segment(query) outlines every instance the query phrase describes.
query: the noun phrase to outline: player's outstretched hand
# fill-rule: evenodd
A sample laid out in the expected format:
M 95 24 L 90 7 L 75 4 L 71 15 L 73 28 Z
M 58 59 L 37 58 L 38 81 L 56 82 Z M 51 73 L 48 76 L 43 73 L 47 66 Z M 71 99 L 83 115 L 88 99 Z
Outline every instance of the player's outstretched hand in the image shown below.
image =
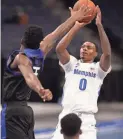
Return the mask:
M 87 14 L 89 13 L 91 9 L 87 6 L 86 5 L 82 5 L 80 9 L 78 11 L 74 11 L 70 6 L 69 8 L 72 18 L 73 16 L 76 20 L 81 22 L 82 20 L 91 16 L 92 15 Z
M 49 101 L 52 100 L 53 96 L 51 91 L 48 89 L 41 89 L 41 95 L 42 93 L 41 97 L 45 103 L 45 101 Z
M 96 20 L 96 25 L 101 25 L 102 23 L 102 18 L 101 11 L 98 5 L 96 8 L 97 13 Z

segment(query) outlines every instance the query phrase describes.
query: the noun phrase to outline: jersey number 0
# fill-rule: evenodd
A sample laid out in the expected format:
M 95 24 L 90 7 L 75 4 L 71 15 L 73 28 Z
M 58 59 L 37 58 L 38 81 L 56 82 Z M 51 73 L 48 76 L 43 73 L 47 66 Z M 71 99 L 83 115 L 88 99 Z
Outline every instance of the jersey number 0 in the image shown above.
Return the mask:
M 86 89 L 87 84 L 87 80 L 83 78 L 80 80 L 79 89 L 83 91 Z

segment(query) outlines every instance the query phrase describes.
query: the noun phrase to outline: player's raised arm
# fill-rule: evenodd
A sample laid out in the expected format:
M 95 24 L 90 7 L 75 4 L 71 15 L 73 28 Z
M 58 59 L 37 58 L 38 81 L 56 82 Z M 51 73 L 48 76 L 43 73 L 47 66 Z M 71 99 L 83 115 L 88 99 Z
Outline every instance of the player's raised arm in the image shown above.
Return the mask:
M 111 64 L 111 48 L 110 43 L 106 34 L 104 30 L 103 26 L 101 22 L 101 12 L 99 7 L 97 7 L 97 12 L 96 23 L 98 30 L 100 38 L 102 51 L 103 53 L 100 60 L 100 66 L 102 69 L 102 70 L 106 72 L 106 70 L 107 72 Z
M 33 90 L 39 94 L 39 96 L 45 100 L 49 100 L 52 99 L 52 94 L 48 89 L 44 89 L 42 85 L 35 74 L 33 72 L 32 68 L 32 64 L 30 60 L 25 56 L 21 54 L 18 54 L 11 65 L 11 68 L 16 68 L 17 66 L 24 77 L 25 80 L 28 86 Z M 45 94 L 45 98 L 44 96 Z
M 43 41 L 40 43 L 40 47 L 43 51 L 45 55 L 55 46 L 56 46 L 56 42 L 66 33 L 70 30 L 75 23 L 77 21 L 81 21 L 85 18 L 87 18 L 87 14 L 90 9 L 86 6 L 82 6 L 78 11 L 74 12 L 74 14 L 63 23 L 58 27 L 56 28 L 57 29 L 45 37 Z
M 69 52 L 65 49 L 69 46 L 69 45 L 73 38 L 80 29 L 86 25 L 85 23 L 79 23 L 77 20 L 75 24 L 71 29 L 63 38 L 58 44 L 56 48 L 56 52 L 59 59 L 62 64 L 65 64 L 69 62 L 70 58 Z

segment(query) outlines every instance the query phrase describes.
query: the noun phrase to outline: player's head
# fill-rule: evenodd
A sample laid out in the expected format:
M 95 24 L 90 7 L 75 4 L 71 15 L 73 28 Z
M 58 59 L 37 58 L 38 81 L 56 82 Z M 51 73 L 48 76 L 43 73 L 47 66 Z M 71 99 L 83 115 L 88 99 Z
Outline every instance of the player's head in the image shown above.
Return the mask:
M 40 44 L 40 43 L 43 39 L 43 35 L 42 28 L 40 26 L 34 25 L 29 26 L 27 29 L 26 29 L 22 38 L 21 44 L 25 47 L 23 48 L 37 49 L 39 48 Z
M 98 48 L 95 43 L 89 42 L 84 42 L 81 47 L 80 50 L 80 58 L 83 59 L 84 62 L 89 62 L 94 60 L 97 55 L 98 51 Z
M 75 139 L 79 139 L 79 136 L 82 132 L 80 128 L 81 126 L 81 120 L 76 114 L 72 113 L 69 114 L 65 116 L 61 119 L 61 133 L 63 134 L 64 138 L 65 139 L 70 139 L 68 138 Z

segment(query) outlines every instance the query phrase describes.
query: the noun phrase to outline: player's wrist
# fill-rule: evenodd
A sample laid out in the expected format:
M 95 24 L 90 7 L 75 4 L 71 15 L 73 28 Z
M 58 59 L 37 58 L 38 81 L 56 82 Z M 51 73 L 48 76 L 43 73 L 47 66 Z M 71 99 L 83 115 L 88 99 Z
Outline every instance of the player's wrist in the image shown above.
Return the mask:
M 79 21 L 80 17 L 78 16 L 77 12 L 73 14 L 72 14 L 70 18 L 74 23 L 77 21 Z
M 40 92 L 44 90 L 43 86 L 42 88 L 40 88 L 39 92 L 40 90 Z
M 37 86 L 35 89 L 35 90 L 38 94 L 40 96 L 44 95 L 43 91 L 44 93 L 44 88 L 41 86 Z
M 103 28 L 103 27 L 102 23 L 98 23 L 96 24 L 98 28 Z
M 74 33 L 75 32 L 79 31 L 83 26 L 84 28 L 84 23 L 77 23 L 79 24 L 75 24 L 73 28 Z

